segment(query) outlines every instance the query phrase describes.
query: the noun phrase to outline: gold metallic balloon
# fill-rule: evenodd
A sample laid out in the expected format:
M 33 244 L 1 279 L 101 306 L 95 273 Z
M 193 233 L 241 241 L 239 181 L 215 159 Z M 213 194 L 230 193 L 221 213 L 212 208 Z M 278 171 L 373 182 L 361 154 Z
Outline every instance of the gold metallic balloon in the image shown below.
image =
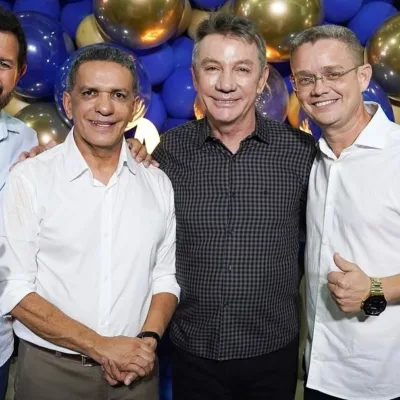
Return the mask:
M 9 115 L 14 116 L 20 111 L 26 107 L 29 106 L 30 103 L 27 102 L 25 98 L 21 98 L 18 96 L 14 94 L 14 95 L 11 100 L 4 109 Z
M 191 22 L 192 18 L 192 8 L 190 3 L 189 0 L 185 0 L 185 6 L 183 14 L 177 29 L 177 31 L 175 35 L 177 37 L 183 34 L 188 28 Z
M 289 97 L 288 108 L 288 120 L 292 127 L 298 128 L 299 126 L 299 117 L 300 105 L 296 95 L 295 92 L 292 92 Z
M 395 121 L 398 124 L 400 124 L 400 102 L 392 100 L 391 102 L 394 115 Z
M 55 104 L 38 102 L 29 105 L 19 112 L 15 116 L 37 132 L 39 144 L 44 145 L 53 140 L 58 143 L 62 143 L 66 137 L 70 129 L 61 118 L 56 108 Z
M 232 12 L 233 10 L 234 0 L 228 0 L 225 4 L 218 9 L 218 11 L 223 12 Z
M 195 36 L 198 25 L 204 20 L 205 20 L 210 17 L 210 12 L 197 9 L 193 9 L 192 12 L 192 19 L 188 29 L 188 34 L 190 38 L 195 39 Z
M 320 0 L 236 0 L 234 7 L 234 13 L 248 18 L 255 23 L 258 30 L 263 36 L 267 43 L 266 55 L 269 62 L 285 61 L 289 59 L 290 41 L 296 34 L 306 29 L 321 24 L 323 17 L 323 8 Z
M 76 32 L 76 43 L 79 48 L 90 45 L 104 42 L 105 40 L 101 33 L 95 18 L 93 14 L 90 14 L 83 19 L 79 25 Z
M 135 49 L 145 49 L 154 47 L 163 43 L 175 35 L 183 14 L 185 5 L 185 0 L 94 0 L 94 15 L 101 29 L 105 35 L 118 44 Z
M 372 66 L 373 70 L 373 77 L 389 96 L 394 99 L 400 99 L 400 13 L 386 20 L 383 24 L 374 34 L 369 41 L 366 48 L 368 61 Z

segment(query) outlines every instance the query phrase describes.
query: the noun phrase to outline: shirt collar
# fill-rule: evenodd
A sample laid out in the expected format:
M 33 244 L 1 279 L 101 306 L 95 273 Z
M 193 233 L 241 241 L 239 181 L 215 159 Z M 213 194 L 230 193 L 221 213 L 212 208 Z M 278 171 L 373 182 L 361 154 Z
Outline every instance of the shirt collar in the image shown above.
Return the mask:
M 256 126 L 254 132 L 247 137 L 256 137 L 268 144 L 268 120 L 264 118 L 256 111 Z M 212 137 L 212 133 L 210 125 L 206 117 L 199 121 L 198 127 L 198 142 L 199 148 L 202 147 L 207 139 Z
M 379 104 L 374 102 L 365 102 L 364 105 L 367 110 L 372 116 L 371 120 L 359 135 L 352 146 L 368 148 L 383 149 L 385 145 L 387 128 L 391 123 Z M 334 155 L 324 137 L 322 136 L 317 143 L 317 145 L 322 152 L 331 157 Z
M 66 168 L 67 177 L 70 182 L 82 175 L 85 172 L 89 170 L 89 166 L 79 150 L 76 144 L 73 133 L 73 127 L 64 142 L 64 156 Z M 124 139 L 123 141 L 120 155 L 116 172 L 117 176 L 121 173 L 124 166 L 127 166 L 131 173 L 135 174 L 137 166 L 134 162 L 128 147 Z
M 8 128 L 7 120 L 10 118 L 9 114 L 7 113 L 3 110 L 1 110 L 0 113 L 0 140 L 6 139 L 8 136 L 9 131 L 15 133 L 20 133 L 18 132 Z

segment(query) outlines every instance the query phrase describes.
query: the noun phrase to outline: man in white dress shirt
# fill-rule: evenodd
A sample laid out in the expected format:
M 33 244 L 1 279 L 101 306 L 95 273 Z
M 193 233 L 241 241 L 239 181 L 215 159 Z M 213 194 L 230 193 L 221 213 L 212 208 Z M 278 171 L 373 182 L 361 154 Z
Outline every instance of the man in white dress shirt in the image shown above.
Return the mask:
M 4 251 L 1 256 L 0 311 L 2 315 L 10 314 L 15 318 L 14 330 L 20 338 L 19 363 L 16 380 L 16 396 L 19 400 L 90 399 L 117 399 L 154 400 L 158 398 L 158 382 L 155 364 L 155 348 L 175 309 L 180 291 L 175 278 L 175 218 L 172 186 L 165 174 L 157 168 L 146 168 L 135 163 L 123 138 L 125 127 L 135 113 L 137 81 L 132 58 L 118 49 L 96 46 L 81 52 L 71 67 L 64 103 L 68 116 L 74 119 L 74 128 L 63 144 L 15 167 L 5 188 L 3 212 L 5 233 L 2 237 Z M 103 368 L 113 380 L 126 383 L 112 387 L 103 378 Z
M 309 336 L 305 353 L 307 381 L 305 400 L 331 399 L 386 400 L 400 398 L 400 381 L 398 377 L 400 357 L 400 222 L 400 127 L 389 121 L 378 104 L 363 104 L 362 92 L 368 87 L 371 76 L 371 66 L 363 62 L 363 49 L 353 33 L 348 28 L 327 25 L 306 30 L 297 36 L 292 43 L 291 65 L 293 74 L 293 84 L 302 107 L 322 129 L 324 135 L 317 144 L 318 153 L 310 175 L 307 212 L 306 289 Z
M 15 15 L 8 11 L 0 7 L 0 204 L 3 190 L 9 171 L 9 167 L 17 160 L 20 153 L 28 150 L 33 146 L 37 146 L 37 138 L 36 134 L 33 130 L 17 119 L 11 117 L 3 109 L 9 102 L 11 98 L 17 82 L 24 73 L 26 69 L 26 42 L 24 34 L 19 22 Z M 14 344 L 11 319 L 0 317 L 0 400 L 4 399 L 7 387 L 9 366 Z M 0 269 L 0 280 L 3 280 L 3 275 L 6 271 Z M 0 258 L 5 249 L 0 247 Z M 0 217 L 0 232 L 4 231 L 3 230 Z

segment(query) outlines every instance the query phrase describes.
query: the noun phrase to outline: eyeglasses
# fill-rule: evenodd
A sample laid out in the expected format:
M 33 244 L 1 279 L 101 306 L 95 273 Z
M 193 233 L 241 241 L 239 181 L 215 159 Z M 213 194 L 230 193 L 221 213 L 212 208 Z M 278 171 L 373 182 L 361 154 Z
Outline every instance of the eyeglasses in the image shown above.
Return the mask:
M 295 77 L 292 75 L 290 78 L 294 91 L 305 91 L 310 89 L 316 84 L 317 80 L 321 80 L 326 86 L 331 87 L 344 76 L 350 72 L 360 67 L 360 65 L 344 71 L 330 72 L 326 72 L 321 74 L 321 76 L 311 75 L 307 76 Z

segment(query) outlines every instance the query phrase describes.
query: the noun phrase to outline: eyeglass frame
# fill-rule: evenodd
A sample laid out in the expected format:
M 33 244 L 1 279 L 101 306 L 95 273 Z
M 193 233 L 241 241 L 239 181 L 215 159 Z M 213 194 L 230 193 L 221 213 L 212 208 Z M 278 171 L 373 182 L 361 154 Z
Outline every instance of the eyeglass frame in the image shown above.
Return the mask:
M 347 70 L 339 72 L 328 72 L 324 73 L 319 76 L 313 74 L 310 76 L 314 79 L 313 80 L 310 84 L 315 86 L 318 80 L 319 80 L 326 85 L 326 86 L 331 87 L 328 83 L 328 86 L 324 81 L 324 75 L 335 73 L 339 75 L 337 79 L 330 82 L 335 82 L 340 80 L 343 76 L 347 75 L 350 72 L 357 69 L 363 65 L 363 64 L 351 68 Z M 300 91 L 295 87 L 297 87 L 295 75 L 294 77 L 293 73 L 290 77 L 290 80 L 294 91 L 296 92 Z M 309 86 L 307 84 L 305 88 Z

